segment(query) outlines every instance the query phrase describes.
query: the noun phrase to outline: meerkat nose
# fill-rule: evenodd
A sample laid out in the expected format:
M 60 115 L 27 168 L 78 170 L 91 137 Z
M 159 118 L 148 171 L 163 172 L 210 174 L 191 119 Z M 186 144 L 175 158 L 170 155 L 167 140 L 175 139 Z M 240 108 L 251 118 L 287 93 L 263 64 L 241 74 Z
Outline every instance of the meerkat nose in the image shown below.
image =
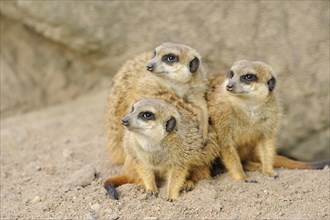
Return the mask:
M 230 84 L 232 83 L 226 85 L 226 90 L 228 91 L 232 91 L 234 88 L 234 84 Z
M 125 126 L 128 126 L 129 124 L 129 120 L 127 118 L 123 118 L 122 120 L 122 124 Z
M 146 66 L 148 71 L 151 71 L 149 72 L 153 71 L 154 67 L 155 66 L 151 63 L 148 63 L 150 64 L 146 64 L 148 65 Z

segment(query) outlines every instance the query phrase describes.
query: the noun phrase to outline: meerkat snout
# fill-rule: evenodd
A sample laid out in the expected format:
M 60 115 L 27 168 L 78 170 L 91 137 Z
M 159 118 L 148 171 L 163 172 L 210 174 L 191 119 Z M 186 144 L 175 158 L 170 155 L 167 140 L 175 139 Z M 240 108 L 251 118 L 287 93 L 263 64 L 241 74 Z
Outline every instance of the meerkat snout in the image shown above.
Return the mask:
M 227 86 L 226 84 L 226 90 L 229 91 L 233 91 L 234 89 L 235 83 L 231 82 L 228 82 Z
M 128 125 L 129 127 L 130 122 L 128 118 L 126 117 L 125 116 L 122 120 L 122 124 L 127 127 Z
M 152 63 L 148 63 L 146 67 L 148 71 L 152 72 L 154 69 L 154 64 Z

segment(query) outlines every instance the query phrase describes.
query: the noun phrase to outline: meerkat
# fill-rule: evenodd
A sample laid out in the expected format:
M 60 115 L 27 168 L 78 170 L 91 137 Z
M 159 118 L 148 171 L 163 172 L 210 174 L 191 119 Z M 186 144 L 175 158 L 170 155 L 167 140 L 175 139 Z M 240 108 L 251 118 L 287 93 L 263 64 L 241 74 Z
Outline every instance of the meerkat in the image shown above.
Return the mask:
M 118 199 L 118 195 L 115 189 L 118 186 L 127 183 L 135 183 L 143 187 L 149 195 L 158 195 L 158 189 L 156 183 L 157 178 L 163 179 L 167 181 L 167 199 L 172 201 L 178 198 L 182 188 L 193 189 L 194 183 L 200 179 L 205 179 L 210 177 L 210 167 L 212 162 L 218 155 L 216 151 L 217 147 L 215 132 L 210 131 L 208 143 L 203 147 L 203 137 L 199 130 L 199 117 L 193 106 L 177 104 L 181 102 L 167 102 L 163 99 L 145 98 L 134 103 L 130 113 L 124 116 L 121 123 L 126 127 L 123 140 L 126 158 L 121 175 L 111 177 L 105 182 L 105 186 L 111 198 Z
M 199 109 L 200 124 L 199 129 L 203 137 L 205 143 L 207 142 L 208 124 L 208 118 L 206 98 L 207 84 L 207 76 L 203 66 L 200 54 L 194 49 L 186 45 L 174 43 L 164 43 L 155 48 L 154 53 L 150 52 L 144 53 L 126 62 L 115 76 L 113 82 L 108 99 L 108 104 L 106 116 L 109 140 L 108 147 L 112 163 L 115 164 L 123 164 L 125 157 L 122 146 L 123 128 L 120 123 L 121 118 L 129 111 L 129 106 L 140 98 L 157 98 L 155 91 L 161 88 L 165 94 L 168 91 L 175 91 L 176 94 L 195 106 Z
M 254 61 L 241 60 L 234 63 L 226 75 L 217 73 L 210 73 L 209 78 L 210 86 L 207 97 L 208 101 L 209 113 L 212 125 L 216 131 L 218 138 L 220 156 L 223 163 L 233 178 L 239 180 L 247 178 L 243 170 L 261 170 L 266 175 L 271 176 L 275 176 L 274 167 L 294 168 L 303 169 L 317 169 L 329 165 L 329 161 L 325 161 L 313 163 L 307 163 L 290 159 L 276 154 L 276 134 L 277 126 L 281 113 L 281 107 L 274 91 L 276 84 L 276 77 L 275 72 L 271 66 L 262 62 Z

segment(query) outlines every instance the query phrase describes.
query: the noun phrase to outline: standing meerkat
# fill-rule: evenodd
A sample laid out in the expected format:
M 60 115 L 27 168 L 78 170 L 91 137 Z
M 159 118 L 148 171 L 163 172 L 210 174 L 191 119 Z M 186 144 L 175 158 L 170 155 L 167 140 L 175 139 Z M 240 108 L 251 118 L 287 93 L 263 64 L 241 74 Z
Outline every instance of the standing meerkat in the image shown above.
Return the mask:
M 243 167 L 247 170 L 261 170 L 266 175 L 275 176 L 274 167 L 278 167 L 297 169 L 317 169 L 322 168 L 326 165 L 329 165 L 329 161 L 325 161 L 310 163 L 295 161 L 282 156 L 276 155 L 276 131 L 281 112 L 281 108 L 274 92 L 276 81 L 275 72 L 272 67 L 262 62 L 254 61 L 241 60 L 234 63 L 226 76 L 215 73 L 209 75 L 210 86 L 207 99 L 208 99 L 209 113 L 213 127 L 214 127 L 218 136 L 219 148 L 222 161 L 233 178 L 240 180 L 246 178 Z
M 193 106 L 186 105 L 179 101 L 170 103 L 160 99 L 148 98 L 139 100 L 134 104 L 130 113 L 123 117 L 122 124 L 126 127 L 123 141 L 126 158 L 121 175 L 111 177 L 105 182 L 105 186 L 111 198 L 118 199 L 115 188 L 120 185 L 127 183 L 135 183 L 141 186 L 151 195 L 158 195 L 158 189 L 155 181 L 158 178 L 167 180 L 167 199 L 171 201 L 179 197 L 180 192 L 183 188 L 192 189 L 197 180 L 210 177 L 210 166 L 217 155 L 216 150 L 217 148 L 215 132 L 209 132 L 209 142 L 203 147 L 203 138 L 199 131 L 199 117 Z
M 186 45 L 174 43 L 163 43 L 155 49 L 154 53 L 144 53 L 125 63 L 119 71 L 114 77 L 108 100 L 107 112 L 106 116 L 109 140 L 108 147 L 113 164 L 123 164 L 125 157 L 122 146 L 123 128 L 120 123 L 121 119 L 128 111 L 132 103 L 142 98 L 158 98 L 156 93 L 161 88 L 165 94 L 168 91 L 173 91 L 188 102 L 199 108 L 199 112 L 200 124 L 199 128 L 205 143 L 207 139 L 208 125 L 208 118 L 206 98 L 205 97 L 207 89 L 207 76 L 203 67 L 200 54 L 194 49 Z

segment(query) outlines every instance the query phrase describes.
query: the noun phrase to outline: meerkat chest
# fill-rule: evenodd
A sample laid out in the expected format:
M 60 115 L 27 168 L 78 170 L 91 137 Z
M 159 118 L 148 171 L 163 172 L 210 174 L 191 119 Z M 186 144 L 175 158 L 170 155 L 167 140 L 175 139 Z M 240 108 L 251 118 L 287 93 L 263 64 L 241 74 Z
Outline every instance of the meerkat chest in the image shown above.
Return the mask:
M 168 166 L 169 161 L 170 161 L 168 156 L 169 154 L 166 149 L 164 149 L 159 145 L 161 144 L 150 140 L 146 140 L 142 138 L 139 138 L 138 142 L 137 140 L 138 146 L 136 149 L 136 155 L 138 158 L 140 160 L 150 167 L 156 169 Z
M 147 160 L 150 166 L 156 169 L 163 169 L 171 165 L 171 162 L 170 164 L 166 153 L 159 151 L 157 152 L 153 152 L 153 153 L 148 155 L 148 160 Z
M 265 124 L 267 124 L 267 118 L 264 118 L 262 111 L 258 106 L 249 105 L 247 106 L 242 107 L 244 108 L 237 110 L 240 112 L 236 115 L 240 116 L 236 118 L 236 122 L 233 126 L 233 138 L 238 146 L 248 146 L 252 145 L 251 146 L 255 145 L 255 143 L 263 137 L 265 132 Z
M 237 124 L 232 130 L 232 137 L 237 147 L 242 146 L 248 146 L 252 145 L 262 136 L 262 132 L 257 125 L 254 124 L 249 122 L 250 121 L 245 121 L 246 122 L 245 124 L 243 120 L 237 123 Z
M 179 84 L 173 83 L 169 83 L 168 82 L 167 87 L 170 89 L 174 91 L 175 91 L 175 93 L 181 97 L 184 97 L 189 93 L 190 87 L 188 84 Z
M 240 105 L 240 110 L 243 118 L 245 118 L 246 123 L 252 124 L 252 125 L 259 122 L 263 114 L 263 109 L 258 105 L 251 103 L 242 102 L 241 107 Z

